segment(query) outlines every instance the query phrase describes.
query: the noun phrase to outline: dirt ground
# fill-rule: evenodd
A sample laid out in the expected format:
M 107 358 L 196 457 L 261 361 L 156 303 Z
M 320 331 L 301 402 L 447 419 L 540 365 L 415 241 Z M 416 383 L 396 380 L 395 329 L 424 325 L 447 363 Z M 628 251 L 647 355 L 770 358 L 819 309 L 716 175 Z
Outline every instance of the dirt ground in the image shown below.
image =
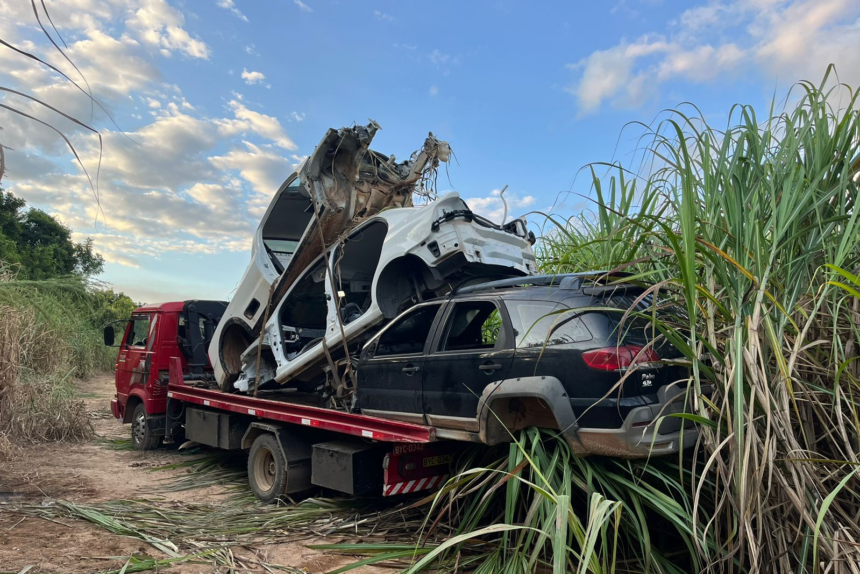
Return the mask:
M 220 504 L 226 494 L 226 487 L 215 486 L 178 492 L 152 492 L 153 483 L 188 471 L 181 469 L 146 472 L 151 468 L 188 460 L 182 454 L 167 450 L 144 452 L 112 450 L 95 441 L 77 444 L 57 443 L 22 448 L 12 459 L 0 463 L 0 573 L 17 572 L 31 565 L 30 574 L 39 572 L 71 574 L 88 573 L 121 568 L 130 555 L 166 558 L 158 550 L 138 539 L 119 536 L 80 520 L 49 521 L 15 512 L 15 505 L 25 502 L 47 504 L 50 499 L 61 499 L 77 503 L 88 503 L 120 499 L 155 498 L 197 503 Z M 355 558 L 326 554 L 306 548 L 307 544 L 352 542 L 346 539 L 313 537 L 301 542 L 256 545 L 237 549 L 237 553 L 273 564 L 298 568 L 310 573 L 327 572 L 353 562 Z M 80 383 L 96 435 L 107 438 L 127 438 L 130 427 L 119 424 L 110 414 L 109 402 L 114 393 L 113 374 L 102 374 Z M 178 574 L 218 572 L 212 565 L 178 564 L 165 571 Z M 389 568 L 363 567 L 353 571 L 362 574 L 391 573 Z

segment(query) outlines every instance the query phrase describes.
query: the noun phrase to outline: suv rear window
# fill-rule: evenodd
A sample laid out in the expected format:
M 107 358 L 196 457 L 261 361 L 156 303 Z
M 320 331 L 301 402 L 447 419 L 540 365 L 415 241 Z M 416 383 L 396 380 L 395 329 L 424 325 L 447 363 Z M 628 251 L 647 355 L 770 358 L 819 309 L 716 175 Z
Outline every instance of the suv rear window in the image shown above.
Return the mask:
M 633 308 L 634 302 L 641 293 L 629 293 L 613 295 L 602 299 L 597 299 L 592 302 L 591 306 L 603 306 L 614 310 L 603 312 L 592 312 L 583 317 L 587 324 L 602 336 L 624 343 L 646 344 L 659 334 L 651 321 L 645 318 L 629 314 L 621 326 L 621 321 L 628 309 L 633 307 L 632 311 L 647 315 L 652 314 L 652 297 L 647 297 Z
M 593 336 L 577 313 L 564 307 L 553 303 L 534 301 L 506 301 L 516 336 L 516 347 L 521 348 L 561 345 L 582 342 L 592 340 Z

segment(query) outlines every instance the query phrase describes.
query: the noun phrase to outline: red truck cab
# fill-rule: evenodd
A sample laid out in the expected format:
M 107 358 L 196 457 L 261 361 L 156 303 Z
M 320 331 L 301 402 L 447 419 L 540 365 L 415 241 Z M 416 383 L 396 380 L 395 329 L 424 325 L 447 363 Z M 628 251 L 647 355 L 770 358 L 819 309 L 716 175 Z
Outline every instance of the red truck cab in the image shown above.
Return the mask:
M 134 310 L 129 319 L 113 323 L 104 328 L 105 345 L 119 347 L 115 369 L 116 398 L 110 402 L 113 416 L 124 423 L 132 423 L 132 437 L 135 448 L 142 450 L 155 446 L 164 434 L 164 416 L 167 406 L 167 390 L 169 367 L 172 358 L 176 357 L 181 361 L 183 376 L 190 377 L 211 375 L 211 368 L 206 351 L 209 339 L 227 306 L 226 302 L 193 300 L 142 306 Z

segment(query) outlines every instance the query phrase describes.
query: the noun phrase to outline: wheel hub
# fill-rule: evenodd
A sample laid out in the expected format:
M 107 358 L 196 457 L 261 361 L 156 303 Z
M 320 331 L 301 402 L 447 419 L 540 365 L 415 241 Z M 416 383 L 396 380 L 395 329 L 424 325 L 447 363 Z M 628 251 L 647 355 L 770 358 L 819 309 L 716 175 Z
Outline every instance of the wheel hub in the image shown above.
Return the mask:
M 274 453 L 267 448 L 263 448 L 257 452 L 253 463 L 254 469 L 255 480 L 259 489 L 263 491 L 267 491 L 274 487 L 277 479 L 277 464 Z
M 146 432 L 146 424 L 145 415 L 141 414 L 134 420 L 133 425 L 133 437 L 137 443 L 141 443 L 145 440 Z

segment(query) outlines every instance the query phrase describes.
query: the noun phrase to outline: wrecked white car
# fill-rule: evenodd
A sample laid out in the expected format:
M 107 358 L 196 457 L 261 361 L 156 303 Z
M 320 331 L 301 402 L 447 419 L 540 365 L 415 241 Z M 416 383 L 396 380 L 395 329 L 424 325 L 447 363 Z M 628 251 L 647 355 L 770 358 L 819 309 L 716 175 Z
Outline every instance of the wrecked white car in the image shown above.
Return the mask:
M 430 134 L 421 150 L 402 163 L 367 148 L 378 126 L 373 124 L 329 131 L 312 156 L 278 189 L 254 237 L 251 262 L 212 339 L 209 352 L 217 381 L 223 390 L 255 391 L 268 385 L 284 385 L 319 395 L 320 391 L 334 398 L 349 396 L 354 383 L 350 357 L 384 323 L 415 303 L 449 292 L 457 283 L 533 274 L 537 267 L 524 220 L 515 220 L 501 227 L 472 213 L 456 192 L 413 208 L 413 195 L 429 196 L 426 185 L 451 149 Z

